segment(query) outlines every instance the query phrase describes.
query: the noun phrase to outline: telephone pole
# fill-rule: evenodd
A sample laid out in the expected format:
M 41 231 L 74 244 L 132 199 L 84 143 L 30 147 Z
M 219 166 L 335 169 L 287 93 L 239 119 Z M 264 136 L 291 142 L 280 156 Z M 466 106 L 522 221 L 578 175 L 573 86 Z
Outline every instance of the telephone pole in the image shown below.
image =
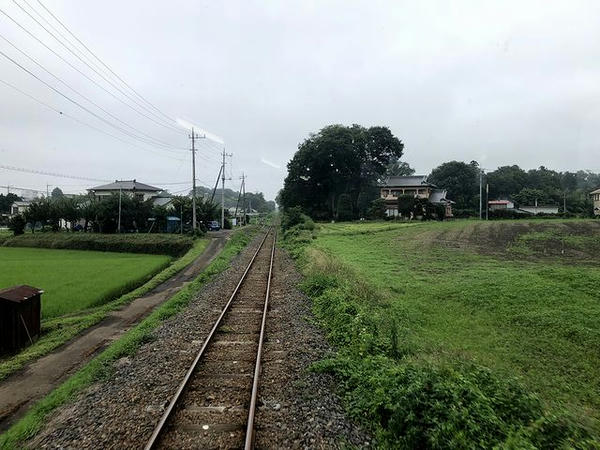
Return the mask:
M 480 168 L 479 173 L 479 215 L 480 221 L 482 218 L 482 204 L 483 206 L 482 197 L 482 191 L 483 173 L 483 169 Z
M 121 202 L 122 196 L 122 190 L 123 189 L 119 188 L 119 195 L 118 214 L 118 228 L 117 232 L 120 233 L 121 233 L 121 210 L 122 200 Z
M 196 187 L 195 164 L 195 155 L 196 151 L 195 146 L 195 140 L 199 138 L 205 138 L 205 136 L 201 136 L 196 134 L 193 127 L 192 127 L 190 136 L 192 145 L 191 151 L 192 153 L 192 182 L 193 180 L 192 187 L 193 191 L 192 192 L 192 230 L 196 230 L 197 226 L 196 221 L 197 223 L 196 210 Z
M 486 221 L 489 220 L 489 184 L 486 183 L 486 201 L 485 216 Z
M 225 161 L 226 156 L 233 156 L 233 154 L 228 154 L 225 152 L 225 148 L 223 148 L 222 157 L 222 168 L 221 172 L 222 176 L 221 175 L 222 184 L 221 201 L 222 205 L 221 212 L 221 228 L 225 230 L 225 208 L 224 202 L 225 176 L 225 169 L 226 159 Z
M 245 182 L 246 178 L 243 174 L 242 192 L 243 190 L 243 224 L 246 225 L 246 219 L 247 215 L 246 206 L 246 199 Z

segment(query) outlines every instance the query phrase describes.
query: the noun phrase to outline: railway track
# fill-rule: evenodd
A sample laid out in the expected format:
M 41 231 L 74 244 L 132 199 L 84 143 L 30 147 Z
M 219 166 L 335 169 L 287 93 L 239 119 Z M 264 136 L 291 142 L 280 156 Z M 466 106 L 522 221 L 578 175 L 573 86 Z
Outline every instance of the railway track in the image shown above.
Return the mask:
M 223 310 L 208 335 L 146 445 L 145 449 L 166 448 L 254 448 L 254 416 L 257 402 L 261 360 L 275 250 L 276 232 L 271 227 L 266 233 Z

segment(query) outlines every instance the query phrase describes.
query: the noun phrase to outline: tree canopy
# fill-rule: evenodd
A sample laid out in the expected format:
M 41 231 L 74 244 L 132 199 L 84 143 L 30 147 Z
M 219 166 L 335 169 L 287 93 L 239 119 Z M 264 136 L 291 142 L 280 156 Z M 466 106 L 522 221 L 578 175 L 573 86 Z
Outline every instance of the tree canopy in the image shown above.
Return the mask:
M 500 167 L 484 175 L 483 183 L 489 185 L 489 199 L 511 199 L 521 206 L 534 204 L 536 200 L 540 204 L 548 204 L 562 206 L 564 201 L 567 206 L 567 212 L 580 213 L 587 213 L 590 209 L 589 191 L 600 187 L 600 174 L 582 170 L 575 172 L 558 172 L 542 166 L 536 169 L 525 170 L 516 165 Z M 473 215 L 478 208 L 479 200 L 479 168 L 476 162 L 467 163 L 455 161 L 445 162 L 434 170 L 429 177 L 429 181 L 448 191 L 448 198 L 455 201 L 458 209 L 472 210 Z
M 278 198 L 284 208 L 299 206 L 314 218 L 321 219 L 335 218 L 337 211 L 336 203 L 342 194 L 348 194 L 352 205 L 356 205 L 361 192 L 371 192 L 372 198 L 376 197 L 373 187 L 383 178 L 390 163 L 401 157 L 403 152 L 403 143 L 386 127 L 374 127 L 366 128 L 356 124 L 349 127 L 341 125 L 330 125 L 311 135 L 300 145 L 292 160 L 288 164 L 288 174 L 284 182 L 284 186 Z M 353 207 L 353 211 L 359 212 L 359 207 Z
M 480 171 L 478 163 L 474 161 L 468 163 L 456 161 L 451 161 L 442 164 L 433 170 L 428 178 L 428 181 L 448 191 L 447 198 L 456 202 L 456 207 L 462 209 L 475 208 L 478 202 L 479 190 L 479 173 Z

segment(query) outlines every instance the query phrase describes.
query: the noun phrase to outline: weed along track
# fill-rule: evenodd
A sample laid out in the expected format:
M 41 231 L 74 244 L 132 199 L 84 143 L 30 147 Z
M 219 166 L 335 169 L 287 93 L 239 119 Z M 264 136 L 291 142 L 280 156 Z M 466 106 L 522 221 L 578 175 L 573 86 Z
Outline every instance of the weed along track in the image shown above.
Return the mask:
M 146 445 L 146 449 L 159 448 L 252 448 L 254 439 L 254 419 L 259 385 L 260 367 L 275 251 L 276 231 L 269 228 L 224 308 L 209 333 Z

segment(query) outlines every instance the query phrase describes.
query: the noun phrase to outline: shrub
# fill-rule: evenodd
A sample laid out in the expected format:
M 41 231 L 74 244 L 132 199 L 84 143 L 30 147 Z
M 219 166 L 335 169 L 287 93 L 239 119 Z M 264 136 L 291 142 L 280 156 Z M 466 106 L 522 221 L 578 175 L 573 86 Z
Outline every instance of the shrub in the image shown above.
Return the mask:
M 382 198 L 377 198 L 371 202 L 371 206 L 369 207 L 368 214 L 368 218 L 373 219 L 386 219 L 386 209 L 385 200 Z
M 156 254 L 163 254 L 173 256 L 178 256 L 189 250 L 193 244 L 193 240 L 190 236 L 159 234 L 117 234 L 113 235 L 86 233 L 53 233 L 49 232 L 17 236 L 7 240 L 3 245 L 14 247 L 27 247 L 84 250 L 86 250 Z
M 8 226 L 15 236 L 24 234 L 24 230 L 26 225 L 26 222 L 24 218 L 21 214 L 17 214 L 10 219 L 9 222 Z
M 281 223 L 281 226 L 284 231 L 290 228 L 303 222 L 303 217 L 304 215 L 301 208 L 297 206 L 297 207 L 286 208 L 284 211 Z

